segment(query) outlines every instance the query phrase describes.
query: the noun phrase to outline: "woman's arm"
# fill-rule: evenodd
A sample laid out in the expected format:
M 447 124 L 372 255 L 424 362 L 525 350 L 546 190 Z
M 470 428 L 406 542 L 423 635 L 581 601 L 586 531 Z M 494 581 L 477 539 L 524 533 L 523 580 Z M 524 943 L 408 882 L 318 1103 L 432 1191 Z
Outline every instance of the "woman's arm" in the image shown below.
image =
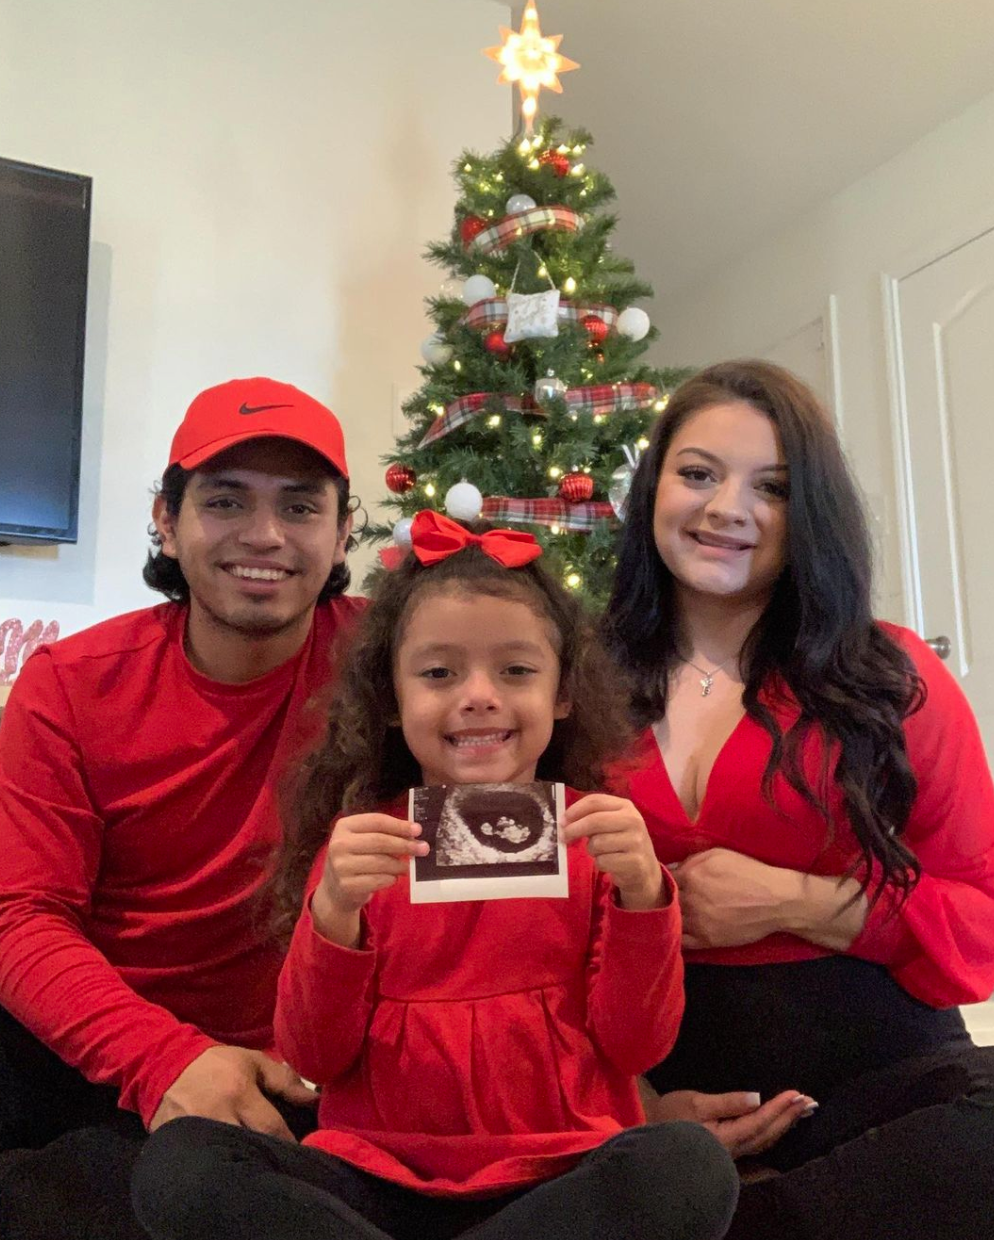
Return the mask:
M 868 903 L 855 879 L 815 876 L 780 867 L 775 867 L 729 849 L 715 848 L 692 855 L 679 865 L 670 867 L 679 890 L 684 924 L 683 947 L 691 949 L 749 944 L 779 932 L 788 932 L 835 951 L 846 952 L 865 927 Z
M 891 885 L 872 904 L 854 879 L 817 876 L 769 865 L 729 849 L 716 848 L 691 855 L 675 869 L 685 926 L 684 947 L 722 947 L 756 942 L 770 934 L 786 931 L 825 947 L 884 965 L 908 992 L 934 1008 L 985 1000 L 994 988 L 994 788 L 976 721 L 958 684 L 927 647 L 910 633 L 902 638 L 925 681 L 927 696 L 924 706 L 907 720 L 905 730 L 909 758 L 918 780 L 918 792 L 903 838 L 919 860 L 922 878 L 905 902 Z M 875 865 L 868 894 L 878 889 L 881 873 Z

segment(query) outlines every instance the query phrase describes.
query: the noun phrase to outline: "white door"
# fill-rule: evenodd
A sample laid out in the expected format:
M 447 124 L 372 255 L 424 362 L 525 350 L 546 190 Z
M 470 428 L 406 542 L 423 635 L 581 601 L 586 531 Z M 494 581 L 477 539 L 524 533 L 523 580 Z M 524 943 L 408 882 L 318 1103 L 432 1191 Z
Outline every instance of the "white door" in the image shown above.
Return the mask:
M 896 302 L 897 364 L 903 386 L 903 427 L 907 455 L 904 478 L 910 515 L 906 563 L 913 624 L 926 639 L 948 639 L 948 667 L 959 679 L 979 720 L 989 759 L 994 758 L 994 228 L 898 281 Z M 984 1004 L 966 1012 L 977 1039 L 994 1044 L 994 1004 Z

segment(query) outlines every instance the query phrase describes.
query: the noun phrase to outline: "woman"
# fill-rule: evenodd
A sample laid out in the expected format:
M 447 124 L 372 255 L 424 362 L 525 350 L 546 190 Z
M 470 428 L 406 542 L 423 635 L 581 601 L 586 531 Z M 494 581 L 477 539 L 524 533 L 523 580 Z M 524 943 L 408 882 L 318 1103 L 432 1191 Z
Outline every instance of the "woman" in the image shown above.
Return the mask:
M 988 998 L 994 985 L 994 791 L 976 723 L 956 683 L 924 643 L 907 630 L 872 619 L 866 520 L 831 424 L 810 390 L 782 368 L 751 361 L 715 365 L 684 384 L 668 403 L 634 479 L 606 625 L 618 655 L 634 677 L 642 753 L 627 790 L 646 819 L 660 859 L 674 868 L 684 915 L 688 1015 L 673 1053 L 648 1075 L 647 1111 L 651 1119 L 698 1117 L 737 1155 L 764 1153 L 763 1163 L 781 1174 L 745 1185 L 730 1237 L 988 1236 L 994 1208 L 994 1050 L 974 1049 L 955 1005 Z

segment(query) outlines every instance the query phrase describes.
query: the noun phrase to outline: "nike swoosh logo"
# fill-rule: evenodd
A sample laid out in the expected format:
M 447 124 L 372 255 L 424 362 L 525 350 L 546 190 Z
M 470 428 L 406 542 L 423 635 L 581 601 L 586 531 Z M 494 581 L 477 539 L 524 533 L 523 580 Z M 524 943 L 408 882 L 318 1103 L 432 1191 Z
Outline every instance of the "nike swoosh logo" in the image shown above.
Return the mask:
M 264 411 L 283 408 L 292 408 L 293 406 L 289 404 L 273 404 L 251 407 L 243 403 L 238 412 L 242 415 L 249 415 L 258 413 Z

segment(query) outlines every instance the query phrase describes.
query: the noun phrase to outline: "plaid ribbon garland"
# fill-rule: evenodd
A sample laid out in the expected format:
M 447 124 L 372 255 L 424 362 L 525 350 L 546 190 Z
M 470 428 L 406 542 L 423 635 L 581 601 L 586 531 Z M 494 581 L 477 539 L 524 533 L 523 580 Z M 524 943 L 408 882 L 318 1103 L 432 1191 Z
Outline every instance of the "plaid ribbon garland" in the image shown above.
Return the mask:
M 568 389 L 563 398 L 570 412 L 586 412 L 596 415 L 604 415 L 616 412 L 626 412 L 646 409 L 652 406 L 659 397 L 658 390 L 652 385 L 645 383 L 607 384 Z
M 430 445 L 469 421 L 483 410 L 501 409 L 508 412 L 526 413 L 540 413 L 530 397 L 490 393 L 474 393 L 459 398 L 448 405 L 444 413 L 437 418 L 418 445 L 419 449 Z
M 507 320 L 507 301 L 503 298 L 489 298 L 476 303 L 461 317 L 460 324 L 473 328 L 486 328 L 504 324 Z M 572 303 L 561 299 L 558 311 L 558 318 L 563 321 L 579 323 L 585 315 L 593 314 L 602 319 L 612 329 L 617 323 L 619 312 L 611 305 L 596 303 Z
M 475 236 L 467 248 L 487 255 L 499 252 L 521 238 L 538 232 L 556 230 L 575 232 L 583 228 L 583 219 L 578 213 L 565 206 L 555 205 L 551 206 L 538 206 L 508 215 Z
M 557 498 L 546 498 L 536 499 L 501 497 L 497 496 L 484 499 L 481 515 L 485 520 L 518 524 L 542 525 L 547 527 L 556 526 L 570 532 L 588 533 L 605 520 L 617 521 L 610 503 L 597 501 L 572 504 Z
M 474 393 L 459 398 L 448 405 L 443 413 L 437 417 L 418 445 L 419 450 L 437 441 L 468 422 L 482 411 L 498 409 L 544 417 L 546 413 L 530 395 L 521 396 L 496 393 Z M 584 412 L 597 416 L 649 408 L 659 398 L 658 390 L 652 385 L 645 383 L 598 385 L 568 389 L 563 395 L 568 411 L 578 413 Z

